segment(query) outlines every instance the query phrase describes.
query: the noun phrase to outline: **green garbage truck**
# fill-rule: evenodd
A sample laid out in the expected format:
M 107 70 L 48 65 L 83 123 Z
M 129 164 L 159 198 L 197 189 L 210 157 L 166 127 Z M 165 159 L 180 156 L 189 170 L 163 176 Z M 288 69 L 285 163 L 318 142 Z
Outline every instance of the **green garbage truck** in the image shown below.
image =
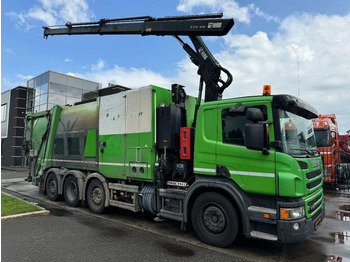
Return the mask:
M 323 178 L 321 157 L 317 151 L 311 118 L 317 118 L 317 112 L 312 106 L 298 98 L 290 95 L 271 95 L 269 86 L 264 86 L 264 95 L 227 99 L 221 98 L 224 89 L 231 85 L 232 75 L 217 62 L 202 40 L 201 35 L 225 35 L 233 25 L 233 19 L 223 19 L 220 14 L 208 15 L 157 18 L 147 17 L 102 20 L 95 22 L 67 24 L 61 28 L 44 28 L 44 36 L 64 34 L 114 34 L 173 35 L 180 43 L 198 69 L 200 78 L 198 97 L 187 95 L 184 86 L 173 84 L 170 90 L 152 85 L 134 89 L 123 88 L 118 86 L 98 90 L 95 98 L 66 106 L 55 106 L 51 110 L 27 114 L 26 137 L 26 149 L 28 153 L 29 175 L 33 184 L 53 202 L 62 196 L 68 205 L 74 207 L 85 202 L 93 212 L 102 213 L 108 205 L 136 212 L 148 212 L 157 217 L 181 221 L 181 229 L 190 224 L 201 241 L 219 247 L 226 247 L 232 244 L 240 233 L 246 237 L 291 243 L 305 240 L 320 226 L 325 214 L 323 195 Z M 190 37 L 195 49 L 183 42 L 179 35 Z M 226 81 L 220 77 L 221 72 L 226 74 Z M 204 100 L 201 95 L 205 86 Z

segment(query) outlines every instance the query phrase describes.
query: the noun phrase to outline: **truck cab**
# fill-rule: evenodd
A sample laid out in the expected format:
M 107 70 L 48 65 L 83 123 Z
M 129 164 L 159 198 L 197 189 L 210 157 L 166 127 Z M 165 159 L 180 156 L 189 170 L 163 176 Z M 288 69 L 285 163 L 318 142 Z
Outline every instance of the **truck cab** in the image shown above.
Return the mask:
M 313 120 L 313 125 L 315 132 L 317 149 L 320 153 L 322 158 L 324 169 L 324 183 L 332 183 L 336 181 L 339 170 L 341 160 L 340 157 L 340 146 L 338 128 L 335 114 L 326 114 L 324 115 L 320 115 L 317 119 Z
M 196 128 L 194 160 L 194 172 L 199 176 L 212 177 L 217 189 L 223 190 L 230 187 L 226 192 L 234 192 L 231 198 L 235 199 L 236 207 L 246 220 L 242 219 L 242 223 L 247 235 L 272 240 L 279 240 L 285 242 L 295 242 L 307 238 L 324 217 L 322 166 L 320 156 L 316 149 L 316 143 L 312 123 L 310 119 L 314 117 L 316 112 L 307 104 L 298 98 L 288 95 L 275 95 L 238 98 L 203 104 L 199 110 Z M 219 178 L 226 182 L 215 182 Z

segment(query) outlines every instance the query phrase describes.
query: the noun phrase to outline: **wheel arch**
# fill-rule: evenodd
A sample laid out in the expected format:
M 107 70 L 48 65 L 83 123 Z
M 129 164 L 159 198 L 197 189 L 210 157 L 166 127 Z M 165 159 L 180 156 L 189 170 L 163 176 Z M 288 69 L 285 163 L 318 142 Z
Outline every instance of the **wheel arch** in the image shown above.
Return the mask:
M 60 176 L 61 169 L 59 168 L 49 168 L 45 173 L 43 187 L 43 193 L 47 194 L 46 193 L 46 187 L 47 179 L 50 173 L 56 174 L 55 175 L 57 179 L 58 187 L 58 194 L 61 195 L 63 190 L 63 186 L 62 182 L 63 182 L 61 174 Z
M 71 176 L 75 177 L 77 179 L 79 190 L 79 200 L 83 200 L 84 196 L 83 190 L 84 186 L 84 182 L 86 177 L 86 173 L 82 171 L 78 170 L 69 170 L 64 173 L 62 184 L 62 192 L 61 192 L 63 195 L 63 191 L 64 185 L 68 177 Z
M 235 182 L 229 179 L 222 177 L 209 177 L 196 175 L 196 180 L 191 186 L 186 196 L 184 203 L 184 222 L 187 223 L 191 220 L 191 211 L 193 207 L 195 201 L 197 197 L 203 193 L 208 192 L 215 192 L 219 193 L 228 199 L 234 206 L 236 210 L 240 220 L 240 224 L 242 228 L 245 235 L 248 230 L 249 226 L 249 222 L 247 210 L 244 199 L 244 193 Z
M 83 189 L 83 200 L 85 201 L 86 199 L 87 189 L 90 183 L 93 179 L 99 179 L 102 184 L 104 188 L 105 192 L 105 204 L 106 208 L 108 205 L 109 207 L 110 197 L 108 186 L 108 183 L 104 176 L 98 173 L 90 173 L 85 179 Z

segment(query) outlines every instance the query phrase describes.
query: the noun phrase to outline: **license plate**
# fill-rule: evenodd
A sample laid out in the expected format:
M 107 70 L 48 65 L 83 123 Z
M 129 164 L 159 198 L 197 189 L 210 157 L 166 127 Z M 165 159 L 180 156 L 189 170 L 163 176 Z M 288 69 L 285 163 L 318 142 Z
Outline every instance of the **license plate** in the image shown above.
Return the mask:
M 315 226 L 315 230 L 317 230 L 320 226 L 322 222 L 322 218 L 321 217 L 316 221 Z

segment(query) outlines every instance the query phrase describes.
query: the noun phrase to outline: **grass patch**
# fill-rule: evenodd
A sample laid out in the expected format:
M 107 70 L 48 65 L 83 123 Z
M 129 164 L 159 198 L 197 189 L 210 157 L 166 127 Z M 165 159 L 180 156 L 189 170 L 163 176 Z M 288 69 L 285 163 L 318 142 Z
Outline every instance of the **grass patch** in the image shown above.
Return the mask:
M 31 212 L 33 211 L 37 211 L 41 210 L 40 208 L 27 202 L 9 195 L 2 193 L 1 194 L 1 216 L 5 216 L 18 214 Z

